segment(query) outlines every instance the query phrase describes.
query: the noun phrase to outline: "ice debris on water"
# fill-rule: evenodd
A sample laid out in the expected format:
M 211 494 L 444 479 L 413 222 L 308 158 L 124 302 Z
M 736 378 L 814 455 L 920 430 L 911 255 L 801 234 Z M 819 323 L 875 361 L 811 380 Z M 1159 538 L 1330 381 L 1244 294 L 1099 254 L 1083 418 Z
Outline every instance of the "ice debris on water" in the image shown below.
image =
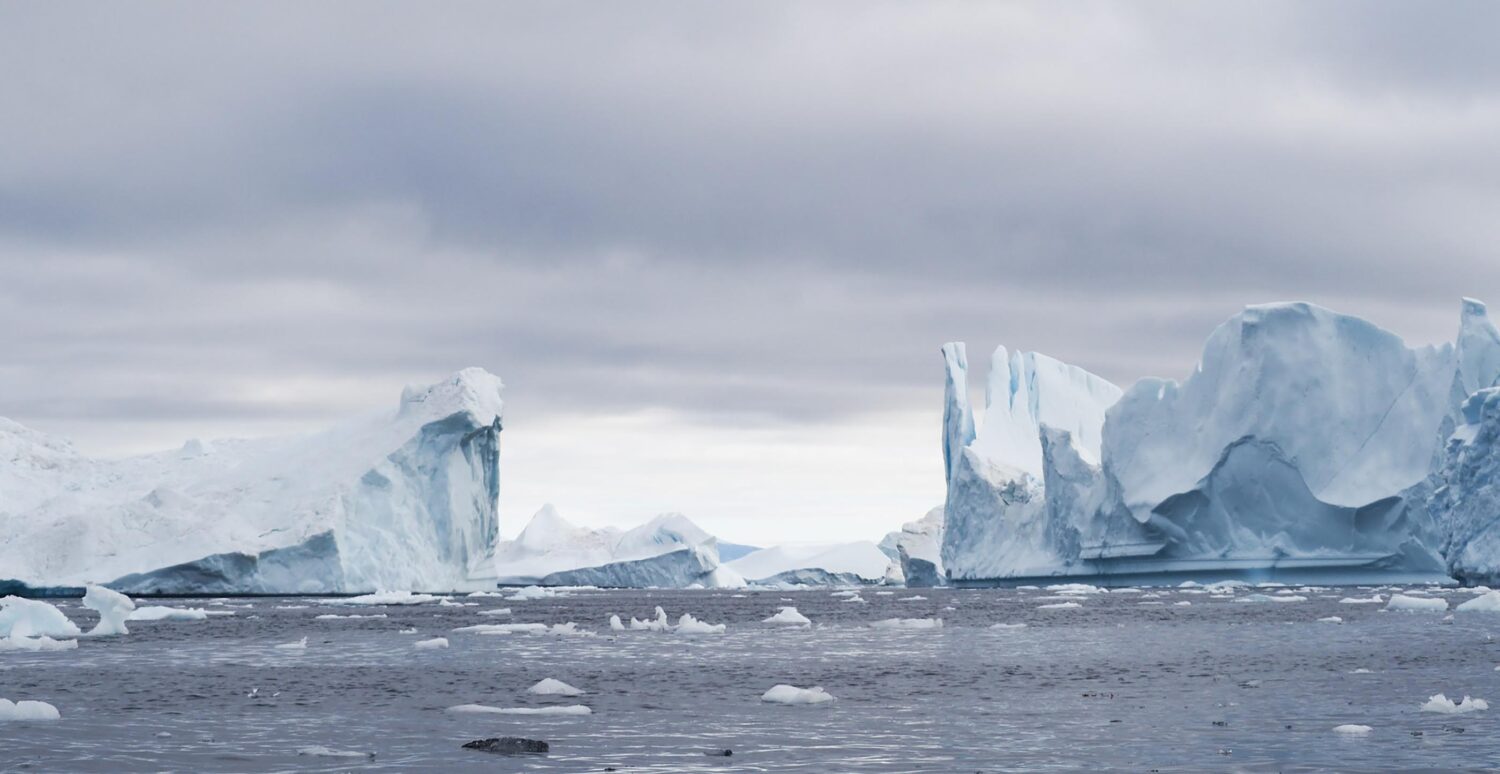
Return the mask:
M 761 697 L 761 701 L 766 702 L 794 705 L 817 704 L 834 701 L 834 697 L 826 692 L 822 687 L 814 687 L 805 689 L 785 684 L 778 684 L 765 692 Z
M 1466 694 L 1461 701 L 1456 703 L 1446 697 L 1442 692 L 1430 697 L 1428 701 L 1419 707 L 1421 711 L 1448 714 L 1461 714 L 1488 709 L 1488 703 L 1482 699 L 1473 699 Z

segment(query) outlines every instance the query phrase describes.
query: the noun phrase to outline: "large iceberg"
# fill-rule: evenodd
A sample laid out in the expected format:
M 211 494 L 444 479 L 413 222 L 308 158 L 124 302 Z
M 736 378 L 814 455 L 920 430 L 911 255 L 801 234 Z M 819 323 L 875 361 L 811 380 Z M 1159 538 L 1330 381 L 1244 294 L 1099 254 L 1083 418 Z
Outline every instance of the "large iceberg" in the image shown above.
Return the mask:
M 1500 386 L 1477 391 L 1465 401 L 1462 411 L 1463 422 L 1449 438 L 1444 464 L 1436 474 L 1432 505 L 1433 516 L 1443 527 L 1443 549 L 1449 573 L 1464 582 L 1487 584 L 1500 583 Z
M 1482 512 L 1443 480 L 1444 444 L 1461 421 L 1459 407 L 1470 393 L 1500 380 L 1500 338 L 1479 301 L 1464 300 L 1458 343 L 1410 349 L 1396 336 L 1368 322 L 1301 302 L 1250 307 L 1215 329 L 1194 372 L 1183 382 L 1145 378 L 1121 395 L 1093 385 L 1095 378 L 1050 360 L 1013 358 L 990 372 L 988 416 L 976 439 L 966 395 L 966 364 L 961 343 L 943 347 L 948 377 L 944 440 L 948 480 L 943 560 L 955 583 L 980 583 L 1059 575 L 1146 577 L 1167 573 L 1373 576 L 1439 580 L 1444 574 L 1445 519 L 1463 507 Z M 1449 447 L 1447 469 L 1460 471 L 1482 466 L 1483 454 Z M 1033 408 L 1017 417 L 1015 396 L 1024 394 Z M 1035 432 L 1041 453 L 1014 440 Z M 1465 415 L 1476 421 L 1483 412 L 1475 407 Z
M 178 450 L 116 460 L 93 459 L 79 453 L 68 443 L 4 419 L 0 424 L 0 540 L 0 579 L 33 588 L 103 585 L 131 593 L 266 593 L 371 591 L 381 589 L 459 590 L 493 584 L 499 484 L 500 379 L 472 367 L 431 386 L 406 389 L 398 406 L 306 437 L 188 443 Z
M 494 556 L 498 580 L 505 584 L 584 585 L 607 587 L 678 587 L 734 588 L 746 585 L 743 579 L 720 562 L 717 540 L 681 514 L 663 514 L 642 525 L 623 531 L 611 527 L 592 529 L 571 524 L 550 503 L 537 512 L 515 540 L 499 542 Z
M 901 530 L 889 533 L 878 546 L 894 563 L 894 572 L 888 572 L 888 578 L 897 579 L 909 587 L 931 587 L 944 585 L 945 579 L 941 556 L 941 547 L 944 528 L 944 513 L 942 505 L 931 509 L 922 519 L 904 524 Z

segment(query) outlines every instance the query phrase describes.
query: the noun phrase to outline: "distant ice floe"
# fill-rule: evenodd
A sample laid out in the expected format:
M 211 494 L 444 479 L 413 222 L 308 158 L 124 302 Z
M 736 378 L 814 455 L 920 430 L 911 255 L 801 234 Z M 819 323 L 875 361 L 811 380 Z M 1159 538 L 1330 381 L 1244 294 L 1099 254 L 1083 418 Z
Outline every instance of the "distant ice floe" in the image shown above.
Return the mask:
M 445 649 L 449 648 L 449 641 L 443 637 L 437 637 L 429 639 L 418 641 L 413 644 L 413 648 L 422 650 Z
M 765 619 L 764 623 L 807 626 L 811 624 L 810 619 L 800 613 L 796 607 L 792 606 L 784 606 L 779 609 L 779 612 Z
M 435 602 L 439 601 L 440 597 L 428 594 L 415 594 L 410 591 L 382 591 L 374 593 L 340 599 L 330 600 L 328 604 L 379 606 L 412 605 Z
M 1356 724 L 1345 724 L 1337 726 L 1332 729 L 1335 733 L 1353 735 L 1364 735 L 1368 734 L 1373 730 L 1371 726 Z
M 588 715 L 592 714 L 592 709 L 584 705 L 565 705 L 542 707 L 510 707 L 504 708 L 478 704 L 467 704 L 448 707 L 447 712 L 459 714 L 500 714 L 523 715 L 554 715 L 575 716 Z
M 46 602 L 13 596 L 7 596 L 0 600 L 0 637 L 33 637 L 44 636 L 56 638 L 71 638 L 79 636 L 82 632 L 57 607 Z
M 1237 603 L 1290 603 L 1303 602 L 1307 601 L 1307 597 L 1298 595 L 1270 595 L 1257 593 L 1253 593 L 1242 597 L 1235 598 L 1233 601 Z
M 469 633 L 485 635 L 506 635 L 514 633 L 541 634 L 550 634 L 564 636 L 594 636 L 592 632 L 578 629 L 576 623 L 572 622 L 550 625 L 537 623 L 480 624 L 454 628 L 451 632 L 458 633 Z
M 710 624 L 699 620 L 684 612 L 673 632 L 677 634 L 690 635 L 723 634 L 727 628 L 725 624 Z
M 538 695 L 575 696 L 582 695 L 584 691 L 554 678 L 545 678 L 529 688 L 527 692 Z
M 1327 616 L 1329 617 L 1318 618 L 1318 622 L 1326 623 L 1341 624 L 1343 623 L 1343 619 L 1338 616 Z
M 1082 607 L 1081 603 L 1069 601 L 1064 602 L 1040 605 L 1037 609 L 1042 610 L 1050 610 L 1077 609 Z
M 761 697 L 761 701 L 766 702 L 794 705 L 820 704 L 834 701 L 835 697 L 829 694 L 821 687 L 814 687 L 805 689 L 785 684 L 779 684 L 766 691 Z
M 993 630 L 1010 630 L 1027 628 L 1027 624 L 1023 623 L 997 623 L 991 625 L 989 628 Z
M 1488 709 L 1488 703 L 1482 699 L 1473 699 L 1465 695 L 1461 701 L 1456 703 L 1449 699 L 1444 694 L 1440 693 L 1430 697 L 1428 701 L 1420 707 L 1420 711 L 1448 714 L 1461 714 Z
M 351 751 L 339 750 L 320 745 L 301 747 L 297 751 L 298 756 L 332 758 L 349 758 L 372 759 L 376 756 L 374 752 Z
M 53 652 L 77 649 L 78 643 L 76 639 L 68 639 L 60 640 L 47 636 L 30 637 L 11 635 L 10 637 L 0 638 L 0 652 L 10 651 L 27 652 Z
M 925 630 L 942 628 L 944 622 L 939 618 L 893 618 L 876 621 L 870 624 L 873 628 L 899 630 Z
M 193 621 L 206 620 L 209 616 L 208 612 L 200 608 L 179 608 L 164 606 L 145 606 L 136 608 L 129 613 L 127 620 L 132 621 Z
M 285 650 L 305 650 L 307 647 L 308 638 L 304 636 L 300 640 L 293 642 L 281 644 L 274 646 L 276 649 Z
M 1362 604 L 1380 604 L 1386 600 L 1379 594 L 1377 593 L 1368 598 L 1358 597 L 1347 597 L 1339 600 L 1339 604 L 1349 604 L 1353 605 Z
M 1448 608 L 1448 603 L 1444 599 L 1403 595 L 1404 594 L 1392 594 L 1384 609 L 1388 611 L 1417 612 L 1445 612 Z
M 489 616 L 508 616 L 512 614 L 511 608 L 496 608 L 494 609 L 490 609 L 478 611 L 478 615 Z
M 56 707 L 46 702 L 30 700 L 13 701 L 0 697 L 0 722 L 19 721 L 54 721 L 60 719 L 60 714 Z
M 315 620 L 339 620 L 362 619 L 384 619 L 389 616 L 383 612 L 376 614 L 322 614 L 315 616 Z

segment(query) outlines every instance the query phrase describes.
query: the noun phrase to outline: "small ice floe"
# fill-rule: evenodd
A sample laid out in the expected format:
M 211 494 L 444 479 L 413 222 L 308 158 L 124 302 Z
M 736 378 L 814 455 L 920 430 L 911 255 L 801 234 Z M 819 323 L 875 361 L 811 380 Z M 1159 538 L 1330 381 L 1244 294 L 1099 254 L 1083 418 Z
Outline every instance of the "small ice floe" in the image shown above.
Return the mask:
M 818 704 L 834 701 L 835 697 L 829 694 L 822 688 L 817 686 L 806 689 L 784 684 L 778 684 L 767 691 L 761 696 L 761 701 L 766 702 L 794 705 Z
M 308 638 L 305 636 L 298 641 L 289 643 L 279 644 L 273 647 L 282 650 L 305 650 L 307 646 Z
M 518 590 L 505 599 L 508 601 L 530 601 L 560 596 L 566 596 L 566 592 L 561 592 L 547 587 L 533 586 L 529 586 Z
M 617 614 L 612 614 L 609 619 L 609 624 L 611 631 L 624 631 L 627 629 Z
M 1449 608 L 1446 600 L 1438 598 L 1422 597 L 1399 594 L 1392 594 L 1384 610 L 1389 611 L 1414 612 L 1434 612 L 1439 613 L 1444 612 Z
M 128 633 L 126 621 L 136 606 L 128 596 L 102 586 L 92 585 L 87 587 L 82 603 L 84 607 L 95 610 L 100 616 L 100 621 L 88 632 L 89 636 L 123 635 Z
M 438 605 L 441 607 L 456 607 L 477 606 L 479 603 L 467 603 L 455 601 L 445 597 L 438 600 Z
M 527 692 L 538 695 L 575 696 L 581 695 L 585 692 L 560 680 L 545 678 L 529 688 Z
M 691 635 L 714 634 L 723 634 L 727 628 L 725 624 L 711 624 L 698 620 L 690 614 L 684 613 L 673 631 L 678 634 Z
M 881 629 L 908 630 L 924 630 L 941 628 L 944 624 L 941 618 L 892 618 L 871 622 L 870 627 Z
M 13 701 L 0 697 L 0 722 L 17 721 L 51 721 L 60 719 L 60 714 L 56 707 L 46 702 L 29 700 Z
M 1052 610 L 1077 609 L 1083 606 L 1077 602 L 1070 601 L 1040 605 L 1037 609 L 1042 610 Z
M 1419 707 L 1421 711 L 1448 714 L 1461 714 L 1488 709 L 1488 703 L 1482 699 L 1472 699 L 1466 694 L 1461 701 L 1456 703 L 1446 697 L 1445 694 L 1440 693 L 1430 697 L 1428 701 Z
M 389 616 L 383 612 L 376 614 L 322 614 L 315 616 L 315 620 L 340 620 L 363 619 L 384 619 Z
M 337 750 L 324 746 L 316 745 L 299 748 L 296 753 L 300 756 L 334 758 L 344 758 L 349 759 L 356 758 L 369 760 L 375 758 L 375 753 L 371 752 Z
M 375 593 L 340 599 L 329 600 L 330 604 L 376 606 L 399 605 L 413 605 L 440 601 L 438 596 L 427 594 L 417 594 L 410 591 L 380 591 Z
M 404 635 L 410 635 L 417 634 L 418 630 L 415 628 L 407 628 L 399 631 L 398 633 Z
M 1179 601 L 1174 603 L 1173 606 L 1178 607 L 1182 607 L 1191 606 L 1192 603 L 1189 601 L 1183 600 L 1185 601 Z
M 498 597 L 502 597 L 504 596 L 503 592 L 482 590 L 469 593 L 466 597 L 473 598 Z
M 413 648 L 422 650 L 445 649 L 449 648 L 449 641 L 443 637 L 430 638 L 432 639 L 421 640 L 414 643 Z
M 1339 604 L 1349 604 L 1353 605 L 1364 604 L 1380 604 L 1386 600 L 1380 594 L 1376 593 L 1369 597 L 1346 597 L 1339 600 Z
M 557 636 L 569 636 L 592 637 L 597 636 L 593 632 L 577 628 L 576 622 L 567 622 L 565 623 L 556 624 L 534 633 L 547 634 Z
M 79 636 L 81 632 L 57 607 L 46 602 L 13 596 L 0 597 L 0 637 L 32 637 L 45 636 L 57 638 L 70 638 Z
M 1288 603 L 1303 602 L 1307 601 L 1307 597 L 1298 595 L 1270 595 L 1258 593 L 1251 593 L 1233 600 L 1237 603 Z
M 77 649 L 78 643 L 76 639 L 69 639 L 59 640 L 48 636 L 28 637 L 13 634 L 9 637 L 0 638 L 0 652 L 9 651 L 32 652 L 53 652 Z
M 1500 612 L 1500 592 L 1490 591 L 1457 605 L 1455 610 L 1459 612 L 1478 612 L 1495 613 Z
M 1022 585 L 1014 587 L 1019 591 L 1030 591 L 1039 590 L 1039 587 L 1034 585 Z
M 1087 595 L 1107 593 L 1106 589 L 1088 584 L 1076 583 L 1066 583 L 1064 584 L 1055 584 L 1046 586 L 1046 590 L 1055 594 L 1074 595 Z
M 1349 674 L 1374 674 L 1373 670 L 1366 668 L 1357 668 L 1350 671 Z
M 642 621 L 632 617 L 629 625 L 629 629 L 635 631 L 651 631 L 662 632 L 669 631 L 671 627 L 666 613 L 662 607 L 658 606 L 655 609 L 655 618 L 652 620 Z
M 493 608 L 495 609 L 490 609 L 478 611 L 478 615 L 489 616 L 508 616 L 512 614 L 511 608 Z
M 579 716 L 592 714 L 592 710 L 586 705 L 565 705 L 542 707 L 517 707 L 505 708 L 476 704 L 466 704 L 447 707 L 446 712 L 461 714 L 501 714 L 524 715 L 568 715 Z
M 793 606 L 786 606 L 780 608 L 777 613 L 763 620 L 764 623 L 807 626 L 811 624 L 810 619 L 803 615 Z
M 858 596 L 860 592 L 853 589 L 846 589 L 835 591 L 830 593 L 830 596 L 837 597 L 849 597 Z M 784 599 L 781 601 L 792 601 L 789 599 Z
M 208 612 L 200 608 L 180 608 L 164 606 L 145 606 L 136 608 L 129 613 L 127 620 L 132 621 L 194 621 L 205 620 L 210 616 Z
M 549 628 L 547 624 L 537 623 L 508 623 L 506 624 L 481 624 L 458 627 L 450 630 L 455 633 L 469 633 L 487 635 L 505 635 L 513 633 L 543 633 Z
M 989 629 L 996 630 L 1012 630 L 1026 628 L 1028 624 L 1022 623 L 996 623 L 988 627 Z
M 862 597 L 857 594 L 849 597 L 843 600 L 848 603 L 867 604 L 869 600 L 866 600 Z
M 1343 619 L 1338 616 L 1329 616 L 1317 619 L 1318 622 L 1326 623 L 1341 624 L 1343 623 Z
M 1333 732 L 1340 734 L 1355 735 L 1364 735 L 1368 734 L 1373 730 L 1371 726 L 1356 724 L 1344 724 L 1332 728 Z
M 915 601 L 924 601 L 928 598 L 920 595 L 912 595 L 914 596 L 903 597 L 897 600 L 898 601 L 906 602 Z
M 309 605 L 277 605 L 272 609 L 281 610 L 294 610 L 307 609 Z

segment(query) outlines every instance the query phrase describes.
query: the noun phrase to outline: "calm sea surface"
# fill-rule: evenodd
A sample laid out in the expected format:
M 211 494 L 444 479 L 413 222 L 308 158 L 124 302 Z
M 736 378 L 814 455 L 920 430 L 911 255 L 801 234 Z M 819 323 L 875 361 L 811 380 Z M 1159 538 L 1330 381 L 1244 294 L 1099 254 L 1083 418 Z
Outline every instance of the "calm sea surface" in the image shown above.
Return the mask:
M 1055 769 L 1265 770 L 1500 766 L 1500 708 L 1456 716 L 1418 711 L 1432 693 L 1500 701 L 1500 613 L 1403 613 L 1339 601 L 1378 593 L 1373 588 L 1295 590 L 1304 602 L 1238 602 L 1255 591 L 1271 597 L 1283 589 L 1237 589 L 1232 597 L 1181 589 L 1076 596 L 1077 608 L 1041 608 L 1069 601 L 1048 590 L 862 590 L 859 603 L 828 591 L 577 591 L 567 596 L 526 601 L 454 598 L 471 606 L 348 607 L 323 599 L 169 600 L 160 604 L 234 612 L 202 621 L 131 622 L 129 636 L 81 640 L 78 650 L 53 653 L 0 652 L 0 698 L 47 700 L 63 714 L 57 723 L 0 723 L 0 771 L 264 771 L 268 770 L 965 772 Z M 647 619 L 659 604 L 675 619 L 684 612 L 729 628 L 722 636 L 609 630 L 609 614 Z M 550 742 L 547 756 L 507 757 L 461 749 L 464 741 L 517 735 Z M 506 623 L 575 623 L 592 636 L 455 633 L 457 626 Z M 507 708 L 584 704 L 593 712 L 584 716 L 460 714 L 444 710 L 465 703 Z M 764 691 L 779 683 L 827 689 L 836 702 L 790 707 L 761 701 Z M 586 691 L 577 698 L 533 696 L 525 689 L 550 676 Z M 942 618 L 942 628 L 906 631 L 871 627 L 873 621 L 895 618 Z M 788 604 L 814 621 L 809 629 L 760 622 Z M 315 746 L 374 758 L 328 758 L 298 753 Z M 87 629 L 94 615 L 68 599 L 62 609 Z M 415 641 L 447 636 L 449 649 L 420 650 Z M 1475 595 L 1469 591 L 1430 591 L 1454 605 Z M 1341 723 L 1372 726 L 1366 736 L 1336 734 Z M 385 618 L 317 619 L 329 614 L 385 614 Z M 306 636 L 306 650 L 275 648 Z M 509 616 L 479 614 L 503 606 Z

